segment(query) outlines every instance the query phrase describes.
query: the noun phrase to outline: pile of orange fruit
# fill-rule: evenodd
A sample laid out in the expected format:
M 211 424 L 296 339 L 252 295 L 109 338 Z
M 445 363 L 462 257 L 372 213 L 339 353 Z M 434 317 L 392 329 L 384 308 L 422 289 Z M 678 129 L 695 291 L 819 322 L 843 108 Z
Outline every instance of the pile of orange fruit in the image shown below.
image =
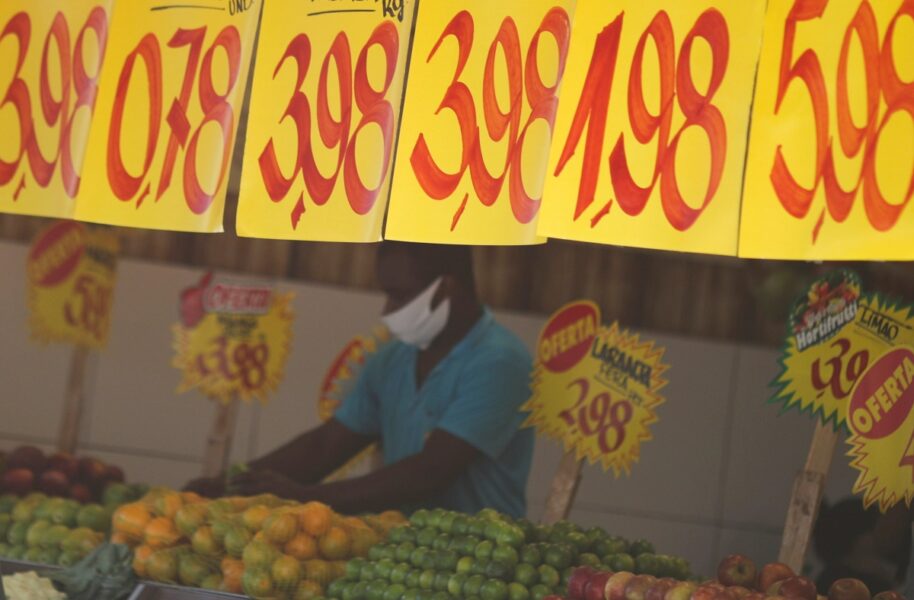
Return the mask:
M 268 495 L 207 500 L 193 493 L 156 488 L 138 501 L 120 506 L 112 515 L 112 542 L 127 544 L 134 548 L 134 568 L 138 576 L 151 580 L 249 595 L 254 598 L 274 598 L 280 600 L 309 600 L 323 596 L 325 587 L 345 574 L 345 565 L 350 558 L 367 556 L 371 547 L 385 540 L 390 530 L 407 522 L 401 513 L 393 512 L 357 517 L 341 516 L 319 502 L 296 503 Z

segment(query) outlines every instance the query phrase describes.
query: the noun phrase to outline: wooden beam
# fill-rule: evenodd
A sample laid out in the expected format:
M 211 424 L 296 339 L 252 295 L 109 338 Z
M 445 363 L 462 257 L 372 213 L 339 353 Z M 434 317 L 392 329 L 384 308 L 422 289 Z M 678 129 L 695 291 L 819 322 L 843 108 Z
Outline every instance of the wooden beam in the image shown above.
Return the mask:
M 582 465 L 581 461 L 577 460 L 573 451 L 565 453 L 553 479 L 549 496 L 546 503 L 546 507 L 542 522 L 548 526 L 568 517 L 581 479 Z
M 239 400 L 235 397 L 228 402 L 213 400 L 216 404 L 216 412 L 212 430 L 208 438 L 203 460 L 203 477 L 216 477 L 227 471 L 233 437 L 235 432 Z
M 84 385 L 89 354 L 89 349 L 81 346 L 75 346 L 72 351 L 66 387 L 57 443 L 57 451 L 75 454 L 78 445 L 85 399 Z

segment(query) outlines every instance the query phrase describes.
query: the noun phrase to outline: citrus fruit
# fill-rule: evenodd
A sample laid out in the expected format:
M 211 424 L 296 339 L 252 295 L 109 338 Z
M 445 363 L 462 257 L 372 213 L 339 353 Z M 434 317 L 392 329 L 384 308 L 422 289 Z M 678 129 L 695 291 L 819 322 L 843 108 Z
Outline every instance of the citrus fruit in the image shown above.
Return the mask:
M 143 503 L 136 502 L 123 505 L 116 509 L 112 516 L 112 525 L 115 533 L 120 533 L 134 539 L 142 539 L 145 528 L 152 518 L 150 511 Z
M 239 525 L 235 525 L 228 528 L 224 535 L 223 544 L 230 557 L 237 558 L 241 558 L 245 548 L 252 540 L 251 533 L 244 527 Z
M 36 546 L 36 547 L 28 547 L 23 556 L 23 560 L 31 562 L 42 562 L 42 549 Z
M 572 558 L 571 550 L 567 546 L 561 545 L 551 545 L 546 550 L 543 557 L 546 564 L 558 570 L 563 570 L 569 566 L 571 566 Z
M 273 563 L 270 571 L 274 585 L 277 589 L 287 591 L 295 590 L 302 576 L 302 568 L 300 562 L 292 556 L 286 555 L 280 555 Z
M 314 581 L 306 580 L 301 580 L 298 585 L 292 600 L 314 600 L 323 596 L 323 587 Z
M 296 534 L 298 530 L 298 521 L 294 515 L 289 513 L 273 512 L 263 523 L 262 530 L 267 540 L 275 544 L 283 545 L 292 539 Z
M 94 531 L 105 533 L 110 529 L 111 521 L 111 513 L 101 505 L 97 504 L 88 504 L 79 509 L 76 519 L 77 526 L 86 527 Z
M 269 573 L 265 568 L 255 568 L 253 569 L 247 568 L 242 577 L 242 589 L 244 593 L 254 598 L 266 598 L 271 596 L 273 592 L 273 583 Z
M 16 496 L 8 493 L 6 494 L 0 495 L 0 513 L 10 513 L 15 505 L 20 499 Z
M 145 572 L 147 577 L 152 580 L 167 583 L 174 583 L 177 579 L 177 571 L 178 567 L 176 558 L 174 553 L 168 550 L 154 550 L 150 556 L 145 560 Z
M 243 561 L 233 558 L 227 557 L 221 561 L 221 571 L 223 579 L 223 586 L 226 591 L 236 594 L 242 592 L 242 579 L 245 568 Z
M 318 549 L 316 540 L 306 533 L 300 532 L 288 542 L 284 545 L 284 552 L 289 555 L 301 561 L 312 559 L 318 556 Z
M 26 552 L 27 548 L 23 543 L 18 545 L 10 545 L 10 549 L 6 555 L 7 558 L 18 560 L 23 559 Z
M 37 555 L 37 562 L 44 564 L 56 565 L 62 552 L 57 548 L 51 547 L 53 548 L 42 548 Z
M 303 564 L 305 578 L 309 580 L 314 581 L 322 585 L 327 585 L 334 579 L 333 568 L 331 564 L 327 561 L 319 559 L 305 560 Z
M 363 557 L 367 556 L 369 550 L 380 541 L 379 535 L 373 530 L 367 527 L 363 528 L 356 527 L 350 530 L 351 546 L 351 552 L 353 556 Z
M 514 581 L 528 588 L 531 587 L 539 582 L 539 573 L 536 567 L 527 563 L 520 563 L 515 568 L 514 577 Z
M 215 556 L 221 553 L 222 547 L 215 539 L 211 527 L 204 526 L 197 529 L 193 534 L 191 538 L 191 546 L 196 553 L 206 556 Z
M 345 576 L 346 570 L 347 560 L 338 560 L 336 561 L 330 561 L 332 574 L 335 579 L 341 578 Z
M 538 584 L 529 589 L 532 600 L 542 600 L 548 596 L 553 592 L 546 586 L 542 584 Z
M 133 564 L 133 569 L 137 576 L 141 578 L 147 577 L 146 566 L 145 564 L 148 559 L 153 553 L 154 549 L 146 545 L 141 545 L 134 549 Z
M 110 535 L 109 541 L 113 544 L 119 544 L 126 545 L 132 547 L 137 546 L 141 539 L 134 538 L 123 533 L 119 532 L 115 532 Z
M 89 553 L 103 541 L 103 535 L 86 527 L 80 527 L 69 531 L 60 545 L 63 551 L 77 554 L 86 555 Z
M 239 524 L 236 520 L 226 516 L 222 516 L 211 521 L 211 525 L 214 537 L 219 543 L 224 543 L 224 539 L 228 531 Z
M 480 592 L 480 596 L 482 600 L 508 600 L 509 591 L 506 583 L 497 579 L 488 579 L 482 586 Z
M 248 507 L 242 514 L 242 520 L 245 527 L 253 533 L 259 531 L 262 527 L 265 520 L 272 514 L 272 510 L 268 506 L 261 504 Z
M 561 577 L 559 571 L 551 565 L 546 564 L 541 566 L 537 569 L 541 583 L 549 588 L 555 588 L 560 583 Z
M 57 564 L 61 566 L 66 567 L 71 566 L 77 563 L 85 557 L 77 553 L 67 552 L 62 552 L 58 558 Z
M 301 506 L 298 511 L 299 519 L 302 529 L 310 535 L 317 538 L 327 533 L 331 526 L 332 522 L 333 512 L 327 505 L 317 502 L 312 501 Z
M 457 598 L 461 597 L 463 588 L 468 575 L 462 573 L 458 573 L 449 576 L 447 590 L 451 595 Z
M 475 596 L 479 596 L 483 584 L 485 583 L 486 579 L 480 575 L 471 575 L 465 580 L 463 591 L 464 597 Z
M 244 549 L 242 553 L 242 559 L 247 569 L 269 569 L 279 553 L 277 549 L 272 545 L 264 541 L 252 540 Z
M 65 501 L 53 506 L 49 511 L 48 519 L 54 524 L 62 525 L 68 527 L 75 527 L 77 523 L 77 518 L 80 508 L 78 504 L 72 501 Z
M 115 482 L 106 486 L 102 495 L 102 503 L 108 506 L 115 507 L 130 502 L 133 498 L 133 494 L 130 486 L 119 482 Z
M 178 580 L 184 585 L 192 587 L 199 587 L 201 583 L 206 577 L 212 573 L 208 562 L 196 555 L 191 553 L 184 553 L 178 560 Z
M 223 590 L 224 585 L 222 576 L 216 573 L 212 573 L 208 575 L 199 583 L 199 588 L 217 591 Z
M 174 518 L 176 529 L 185 536 L 191 537 L 197 529 L 203 525 L 206 521 L 207 514 L 206 507 L 200 504 L 186 504 L 177 511 Z
M 38 547 L 40 544 L 44 534 L 51 526 L 50 522 L 42 519 L 34 522 L 30 525 L 28 525 L 23 539 L 26 545 L 31 548 Z M 9 540 L 15 544 L 16 542 Z
M 146 544 L 154 548 L 162 548 L 171 546 L 177 543 L 180 539 L 180 534 L 177 530 L 173 521 L 169 518 L 164 516 L 154 518 L 148 522 L 143 532 L 143 539 Z
M 492 560 L 510 564 L 512 567 L 519 562 L 519 554 L 515 548 L 511 546 L 503 544 L 497 544 L 492 553 Z
M 508 596 L 509 600 L 529 600 L 530 596 L 530 593 L 527 587 L 517 582 L 508 583 Z
M 184 505 L 199 504 L 207 502 L 207 499 L 201 496 L 195 492 L 189 491 L 184 491 L 180 493 Z
M 348 533 L 342 528 L 338 526 L 331 526 L 324 535 L 320 537 L 318 543 L 321 554 L 326 558 L 332 560 L 341 560 L 348 557 L 351 549 L 351 540 Z
M 492 558 L 495 546 L 493 542 L 487 540 L 479 543 L 474 550 L 474 555 L 477 560 L 482 561 L 486 561 Z
M 179 492 L 169 490 L 160 493 L 155 500 L 153 505 L 155 513 L 162 517 L 174 518 L 177 512 L 183 505 L 183 498 Z

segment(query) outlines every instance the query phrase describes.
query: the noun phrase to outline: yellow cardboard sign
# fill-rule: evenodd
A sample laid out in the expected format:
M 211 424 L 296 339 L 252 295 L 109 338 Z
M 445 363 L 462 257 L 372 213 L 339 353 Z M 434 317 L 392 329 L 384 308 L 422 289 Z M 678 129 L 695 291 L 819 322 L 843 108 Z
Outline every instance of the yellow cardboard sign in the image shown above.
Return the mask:
M 418 9 L 385 238 L 421 242 L 483 244 L 529 244 L 541 241 L 535 233 L 560 85 L 565 67 L 576 0 L 506 0 L 495 3 L 483 0 L 471 0 L 463 2 L 422 2 Z
M 259 0 L 196 0 L 191 3 L 162 2 L 158 0 L 117 1 L 112 19 L 96 108 L 97 119 L 93 119 L 76 216 L 80 220 L 146 228 L 204 232 L 221 231 L 228 175 L 261 5 Z
M 908 205 L 914 195 L 914 136 L 912 132 L 914 101 L 909 82 L 914 63 L 914 53 L 905 45 L 913 12 L 908 0 L 771 0 L 768 5 L 750 137 L 740 238 L 740 256 L 793 259 L 860 259 L 911 260 L 914 256 L 914 212 Z
M 214 283 L 212 273 L 207 273 L 198 284 L 182 291 L 180 302 L 181 322 L 173 326 L 175 356 L 171 363 L 184 374 L 178 389 L 179 394 L 198 387 L 205 395 L 229 403 L 237 396 L 248 402 L 255 398 L 265 404 L 282 379 L 292 337 L 292 293 L 277 293 L 268 287 Z
M 914 381 L 914 347 L 906 345 L 888 350 L 872 364 L 855 387 L 850 403 L 848 424 L 851 433 L 847 443 L 852 447 L 847 453 L 852 459 L 851 464 L 859 473 L 853 492 L 863 494 L 865 507 L 877 503 L 883 512 L 903 500 L 910 506 L 914 500 Z
M 97 94 L 98 76 L 103 61 L 113 0 L 70 0 L 66 2 L 20 2 L 8 0 L 0 5 L 0 132 L 0 212 L 68 218 L 73 215 L 84 155 Z
M 629 474 L 633 465 L 639 461 L 641 443 L 653 439 L 649 427 L 658 420 L 655 410 L 666 400 L 658 393 L 668 383 L 662 376 L 670 366 L 662 362 L 664 349 L 621 328 L 615 323 L 608 327 L 601 325 L 599 308 L 591 302 L 581 301 L 566 305 L 553 315 L 542 330 L 538 342 L 532 396 L 523 409 L 531 413 L 525 425 L 535 427 L 540 433 L 562 441 L 567 452 L 574 451 L 579 461 L 586 457 L 591 464 L 599 462 L 605 471 L 611 467 L 616 477 Z
M 683 251 L 736 255 L 746 138 L 766 0 L 681 2 L 661 0 L 625 0 L 621 2 L 582 2 L 578 8 L 550 157 L 539 231 L 540 235 L 601 243 Z
M 809 291 L 794 303 L 788 321 L 788 332 L 781 361 L 782 371 L 772 384 L 779 389 L 770 402 L 783 405 L 784 411 L 794 408 L 820 418 L 823 423 L 832 423 L 837 430 L 847 423 L 847 407 L 853 389 L 868 368 L 882 353 L 898 344 L 914 344 L 914 309 L 888 301 L 875 294 L 862 295 L 859 276 L 848 270 L 837 270 L 810 285 Z
M 107 342 L 110 325 L 119 241 L 113 233 L 70 221 L 62 221 L 49 226 L 37 237 L 30 250 L 27 261 L 29 321 L 32 338 L 42 343 L 61 342 L 91 348 L 103 348 Z
M 341 3 L 336 0 L 311 1 L 305 6 L 298 0 L 273 0 L 265 5 L 257 49 L 236 226 L 239 236 L 322 241 L 379 242 L 389 194 L 393 153 L 396 140 L 415 4 L 395 7 L 393 3 Z

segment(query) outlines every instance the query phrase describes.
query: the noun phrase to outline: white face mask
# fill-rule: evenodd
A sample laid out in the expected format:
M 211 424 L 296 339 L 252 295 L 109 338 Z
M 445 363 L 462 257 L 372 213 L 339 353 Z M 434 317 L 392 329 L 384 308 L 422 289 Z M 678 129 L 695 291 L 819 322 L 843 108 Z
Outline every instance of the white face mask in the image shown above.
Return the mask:
M 442 281 L 440 276 L 426 289 L 414 299 L 396 311 L 386 315 L 382 316 L 382 321 L 396 338 L 407 344 L 415 346 L 423 350 L 427 349 L 434 339 L 439 335 L 446 325 L 449 317 L 450 305 L 449 299 L 442 300 L 436 308 L 431 308 L 432 300 Z

